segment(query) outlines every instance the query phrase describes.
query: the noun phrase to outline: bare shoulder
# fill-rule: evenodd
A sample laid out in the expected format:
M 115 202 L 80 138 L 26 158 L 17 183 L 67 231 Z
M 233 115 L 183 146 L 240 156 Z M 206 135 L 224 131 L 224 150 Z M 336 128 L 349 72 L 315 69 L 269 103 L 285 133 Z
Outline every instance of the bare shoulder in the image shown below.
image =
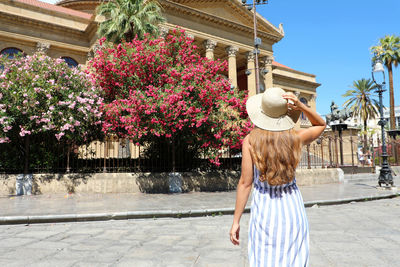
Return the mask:
M 295 132 L 294 133 L 298 135 L 302 134 L 303 133 L 305 129 L 297 129 L 293 131 Z
M 301 138 L 305 133 L 306 129 L 296 129 L 294 132 L 295 134 Z
M 246 135 L 247 136 L 243 139 L 243 143 L 247 143 L 248 145 L 249 142 L 250 134 Z
M 243 139 L 242 148 L 244 149 L 249 147 L 250 145 L 250 140 L 249 142 L 250 136 L 250 134 L 249 134 Z

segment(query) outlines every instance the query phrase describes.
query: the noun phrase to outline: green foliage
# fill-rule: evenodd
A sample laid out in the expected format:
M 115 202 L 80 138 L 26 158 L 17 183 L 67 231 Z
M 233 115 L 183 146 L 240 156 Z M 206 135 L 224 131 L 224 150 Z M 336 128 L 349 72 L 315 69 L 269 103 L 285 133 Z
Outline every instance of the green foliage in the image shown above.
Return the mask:
M 377 87 L 371 79 L 364 79 L 354 81 L 353 84 L 352 89 L 348 90 L 342 97 L 348 97 L 344 104 L 345 107 L 350 109 L 353 113 L 353 117 L 360 117 L 363 122 L 364 130 L 364 153 L 367 149 L 367 120 L 375 118 L 378 114 L 378 109 L 379 105 L 376 99 L 372 98 L 373 90 Z
M 392 35 L 388 35 L 379 40 L 379 44 L 370 48 L 374 56 L 373 60 L 375 61 L 378 57 L 382 60 L 384 65 L 390 69 L 393 64 L 396 68 L 397 67 L 400 61 L 400 37 L 398 36 Z
M 341 95 L 348 98 L 344 104 L 345 107 L 350 109 L 353 113 L 353 117 L 360 117 L 364 124 L 364 131 L 368 130 L 366 129 L 368 119 L 372 119 L 378 116 L 378 110 L 379 104 L 377 100 L 373 98 L 373 91 L 376 87 L 371 79 L 366 79 L 362 79 L 353 82 L 352 89 L 348 90 L 345 94 Z
M 29 157 L 30 157 L 28 169 L 32 171 L 49 172 L 57 172 L 61 166 L 65 166 L 65 163 L 67 155 L 65 148 L 49 133 L 40 133 L 30 137 L 30 150 Z M 11 143 L 0 144 L 0 171 L 7 171 L 7 173 L 22 173 L 24 166 L 25 154 L 23 140 L 21 139 L 15 139 L 15 142 Z
M 20 169 L 24 166 L 31 169 L 35 166 L 54 166 L 56 161 L 62 161 L 65 157 L 66 152 L 61 152 L 61 148 L 73 145 L 80 145 L 102 136 L 101 127 L 101 117 L 100 106 L 103 100 L 97 87 L 93 86 L 89 76 L 78 68 L 70 68 L 63 59 L 53 59 L 41 53 L 37 53 L 31 56 L 19 56 L 12 58 L 0 56 L 0 112 L 0 169 Z
M 161 7 L 158 1 L 152 0 L 148 1 L 142 0 L 116 0 L 114 1 L 110 1 L 104 2 L 98 7 L 97 11 L 98 15 L 101 15 L 105 17 L 105 21 L 101 22 L 98 29 L 98 33 L 101 37 L 105 37 L 109 41 L 116 43 L 120 43 L 122 40 L 129 41 L 133 40 L 136 35 L 138 39 L 143 39 L 146 32 L 152 35 L 157 35 L 159 31 L 157 25 L 161 23 L 165 22 L 165 18 L 161 16 Z
M 251 125 L 245 111 L 245 92 L 232 88 L 228 80 L 221 74 L 227 71 L 227 61 L 210 60 L 201 56 L 192 40 L 186 37 L 183 31 L 176 31 L 162 38 L 150 38 L 142 40 L 135 39 L 131 42 L 125 42 L 99 50 L 91 65 L 93 78 L 102 89 L 106 104 L 103 106 L 104 118 L 103 129 L 106 133 L 129 139 L 145 147 L 145 154 L 147 158 L 166 162 L 166 166 L 172 165 L 172 170 L 179 164 L 178 157 L 187 161 L 191 159 L 199 159 L 199 155 L 205 155 L 218 166 L 219 159 L 227 148 L 234 149 L 240 148 L 243 137 L 249 132 Z
M 92 136 L 101 134 L 101 117 L 100 106 L 103 100 L 98 89 L 91 82 L 90 77 L 78 68 L 71 68 L 61 59 L 53 59 L 41 53 L 37 53 L 31 56 L 11 58 L 0 56 L 0 65 L 4 66 L 0 73 L 0 143 L 13 142 L 24 137 L 41 133 L 50 133 L 58 140 L 67 140 L 76 144 L 87 142 Z
M 388 35 L 379 40 L 379 44 L 375 46 L 371 47 L 371 51 L 374 55 L 373 60 L 374 63 L 377 59 L 381 59 L 388 70 L 389 76 L 389 85 L 390 107 L 390 125 L 391 129 L 395 129 L 395 123 L 394 100 L 394 95 L 393 72 L 393 66 L 397 67 L 400 61 L 400 37 L 393 35 Z

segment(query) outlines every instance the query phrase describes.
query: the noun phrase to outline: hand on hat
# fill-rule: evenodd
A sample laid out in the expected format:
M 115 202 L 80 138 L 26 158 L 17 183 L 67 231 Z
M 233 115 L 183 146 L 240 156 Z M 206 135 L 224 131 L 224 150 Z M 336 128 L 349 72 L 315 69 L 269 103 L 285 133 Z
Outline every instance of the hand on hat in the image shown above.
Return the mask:
M 297 97 L 292 93 L 288 92 L 289 93 L 285 93 L 282 95 L 285 100 L 287 100 L 288 104 L 288 108 L 292 110 L 300 110 L 304 107 L 301 106 L 304 105 L 301 101 L 299 101 Z

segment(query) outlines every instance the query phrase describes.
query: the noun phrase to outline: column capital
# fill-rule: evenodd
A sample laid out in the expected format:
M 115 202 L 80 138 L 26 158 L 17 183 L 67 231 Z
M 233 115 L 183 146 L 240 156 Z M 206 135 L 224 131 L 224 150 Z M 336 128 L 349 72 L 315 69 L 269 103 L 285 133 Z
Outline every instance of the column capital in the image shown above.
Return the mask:
M 160 36 L 161 38 L 165 38 L 168 34 L 169 33 L 169 29 L 166 27 L 160 26 L 159 29 Z
M 265 56 L 261 58 L 261 62 L 266 66 L 268 66 L 272 65 L 272 63 L 274 59 L 274 57 L 272 56 Z
M 237 53 L 239 50 L 239 48 L 235 46 L 228 46 L 227 48 L 226 46 L 226 51 L 229 57 L 235 57 Z
M 254 61 L 255 59 L 255 53 L 254 55 L 253 51 L 248 51 L 250 52 L 246 52 L 246 55 L 245 53 L 248 62 L 250 61 Z
M 190 39 L 192 40 L 196 39 L 195 38 L 194 34 L 185 32 L 185 36 Z
M 39 52 L 46 54 L 48 51 L 50 47 L 50 45 L 51 44 L 47 43 L 38 42 L 36 45 L 36 51 Z
M 206 49 L 206 51 L 213 51 L 215 48 L 217 44 L 217 42 L 213 40 L 209 39 L 204 41 L 204 45 Z
M 316 101 L 317 95 L 318 94 L 313 94 L 312 96 L 311 94 L 310 101 Z

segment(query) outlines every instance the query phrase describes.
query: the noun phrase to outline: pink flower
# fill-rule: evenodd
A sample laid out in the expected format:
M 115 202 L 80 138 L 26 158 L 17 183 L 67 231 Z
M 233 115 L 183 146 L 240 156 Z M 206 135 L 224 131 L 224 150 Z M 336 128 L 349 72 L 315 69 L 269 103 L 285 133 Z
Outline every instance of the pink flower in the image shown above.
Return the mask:
M 55 134 L 55 137 L 58 139 L 56 140 L 60 140 L 63 135 L 64 137 L 65 133 L 61 132 L 62 133 Z
M 0 143 L 9 143 L 10 141 L 11 140 L 7 137 L 0 137 Z
M 20 126 L 21 130 L 19 134 L 22 138 L 23 137 L 27 134 L 28 135 L 32 134 L 31 133 L 31 131 L 26 130 Z

